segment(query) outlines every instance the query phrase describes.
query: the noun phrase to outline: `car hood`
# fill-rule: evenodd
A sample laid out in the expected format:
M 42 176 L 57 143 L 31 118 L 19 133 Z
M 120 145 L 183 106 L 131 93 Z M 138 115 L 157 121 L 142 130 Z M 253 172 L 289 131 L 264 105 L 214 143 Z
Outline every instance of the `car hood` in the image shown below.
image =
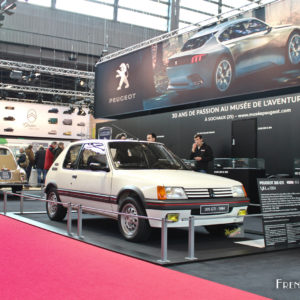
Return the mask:
M 241 185 L 241 183 L 237 181 L 219 176 L 211 175 L 194 171 L 188 170 L 162 170 L 152 169 L 150 170 L 115 170 L 114 177 L 117 178 L 126 178 L 126 180 L 129 184 L 134 184 L 138 182 L 143 182 L 145 186 L 148 185 L 174 186 L 188 188 L 195 188 L 204 187 L 202 188 L 230 187 L 238 185 Z

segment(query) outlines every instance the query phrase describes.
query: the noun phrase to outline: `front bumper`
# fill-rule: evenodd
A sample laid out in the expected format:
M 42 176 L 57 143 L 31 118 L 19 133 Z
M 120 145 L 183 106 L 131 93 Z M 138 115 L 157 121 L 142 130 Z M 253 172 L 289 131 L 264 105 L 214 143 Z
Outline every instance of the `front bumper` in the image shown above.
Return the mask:
M 161 219 L 166 218 L 167 215 L 176 213 L 179 214 L 179 218 L 177 222 L 168 222 L 168 227 L 172 228 L 185 227 L 189 227 L 189 217 L 193 215 L 195 217 L 194 222 L 194 226 L 200 226 L 235 223 L 242 223 L 245 217 L 239 215 L 240 210 L 247 210 L 249 202 L 249 198 L 220 198 L 218 199 L 205 199 L 172 201 L 146 200 L 146 211 L 149 221 L 151 227 L 161 227 L 161 221 L 152 219 L 150 218 Z M 228 213 L 218 214 L 200 214 L 200 205 L 219 205 L 228 204 L 229 208 Z

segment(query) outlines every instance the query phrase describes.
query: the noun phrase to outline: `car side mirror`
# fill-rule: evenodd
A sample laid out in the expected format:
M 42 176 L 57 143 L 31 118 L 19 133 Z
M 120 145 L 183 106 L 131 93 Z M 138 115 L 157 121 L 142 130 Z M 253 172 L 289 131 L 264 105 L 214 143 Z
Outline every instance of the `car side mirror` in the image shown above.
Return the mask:
M 98 163 L 90 163 L 89 166 L 92 171 L 102 171 L 109 172 L 110 170 L 108 166 L 106 165 L 105 165 Z

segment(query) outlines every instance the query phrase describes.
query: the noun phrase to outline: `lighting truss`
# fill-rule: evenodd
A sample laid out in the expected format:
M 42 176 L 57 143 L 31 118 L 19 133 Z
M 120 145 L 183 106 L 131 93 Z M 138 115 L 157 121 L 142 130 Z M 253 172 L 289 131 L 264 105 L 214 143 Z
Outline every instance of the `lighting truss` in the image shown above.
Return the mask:
M 0 83 L 0 89 L 10 91 L 23 92 L 32 93 L 49 94 L 54 95 L 69 96 L 79 98 L 89 98 L 93 99 L 94 98 L 94 94 L 89 92 L 76 91 L 59 89 L 50 88 L 36 87 L 28 86 L 16 85 Z
M 169 32 L 153 38 L 126 48 L 101 57 L 100 56 L 99 62 L 104 62 L 112 59 L 140 49 L 144 48 L 153 44 L 161 42 L 175 36 L 177 36 L 195 29 L 196 28 L 202 28 L 200 27 L 211 25 L 217 22 L 220 22 L 228 17 L 225 17 L 230 15 L 230 18 L 233 18 L 246 12 L 260 7 L 265 6 L 265 2 L 268 4 L 273 2 L 277 2 L 279 0 L 269 0 L 265 1 L 259 0 L 253 0 L 245 5 L 238 8 L 235 8 L 230 11 L 211 17 L 198 23 L 193 24 L 188 26 L 184 28 L 174 30 Z
M 71 69 L 48 66 L 47 66 L 35 64 L 20 62 L 5 60 L 1 60 L 0 58 L 0 68 L 19 70 L 32 71 L 41 73 L 45 73 L 53 75 L 59 75 L 68 77 L 83 78 L 90 79 L 94 79 L 94 74 L 93 72 L 89 72 Z

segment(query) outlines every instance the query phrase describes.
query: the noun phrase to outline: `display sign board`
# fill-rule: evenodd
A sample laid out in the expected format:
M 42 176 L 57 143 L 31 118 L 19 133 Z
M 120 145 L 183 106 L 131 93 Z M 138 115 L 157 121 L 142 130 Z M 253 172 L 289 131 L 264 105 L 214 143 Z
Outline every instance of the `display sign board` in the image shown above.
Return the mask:
M 300 2 L 296 0 L 284 0 L 279 2 L 266 5 L 260 15 L 254 11 L 237 19 L 232 19 L 225 22 L 213 24 L 209 27 L 190 30 L 133 52 L 101 62 L 96 65 L 95 86 L 95 118 L 108 117 L 116 117 L 124 115 L 180 105 L 195 102 L 205 101 L 246 94 L 298 86 L 300 82 L 300 72 L 299 68 L 300 58 L 298 49 L 300 24 Z
M 89 137 L 89 116 L 86 109 L 83 109 L 83 113 L 79 116 L 77 110 L 71 113 L 69 107 L 63 106 L 39 104 L 35 103 L 16 102 L 1 100 L 0 105 L 0 135 L 6 136 L 35 137 L 46 137 L 50 139 L 54 139 L 58 138 L 65 139 L 83 139 Z
M 258 179 L 259 199 L 260 197 L 261 208 L 263 215 L 263 223 L 265 243 L 266 247 L 271 246 L 294 244 L 300 244 L 300 178 L 274 178 L 272 179 Z

